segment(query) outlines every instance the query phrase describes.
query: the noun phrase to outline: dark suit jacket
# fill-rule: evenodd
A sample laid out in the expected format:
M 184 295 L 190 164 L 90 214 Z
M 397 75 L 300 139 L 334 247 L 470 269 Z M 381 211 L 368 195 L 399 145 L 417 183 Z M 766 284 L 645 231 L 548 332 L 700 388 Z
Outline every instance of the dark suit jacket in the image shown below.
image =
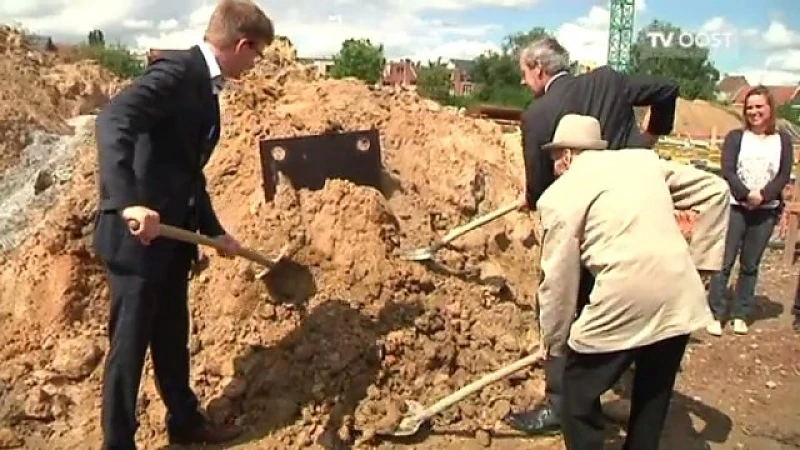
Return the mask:
M 645 147 L 645 142 L 638 128 L 634 114 L 633 106 L 650 106 L 651 113 L 647 131 L 654 135 L 668 135 L 672 130 L 679 89 L 675 83 L 659 77 L 636 75 L 625 75 L 603 66 L 585 74 L 575 76 L 568 74 L 555 79 L 541 98 L 536 99 L 522 117 L 522 139 L 526 176 L 526 196 L 529 207 L 534 208 L 539 198 L 545 190 L 554 181 L 553 162 L 549 153 L 541 150 L 541 146 L 551 141 L 560 118 L 568 113 L 574 113 L 593 116 L 600 121 L 603 138 L 609 142 L 609 149 Z
M 188 228 L 213 236 L 225 234 L 213 209 L 206 187 L 206 181 L 202 171 L 219 139 L 219 103 L 213 92 L 209 70 L 199 46 L 187 50 L 162 52 L 148 67 L 145 73 L 111 100 L 96 118 L 96 135 L 99 163 L 99 209 L 94 238 L 94 246 L 100 256 L 110 265 L 122 270 L 143 274 L 156 274 L 168 263 L 178 244 L 167 239 L 157 239 L 145 247 L 133 238 L 119 214 L 127 206 L 144 205 L 159 212 L 162 223 Z M 189 207 L 191 198 L 195 207 Z
M 749 194 L 749 190 L 738 176 L 737 166 L 744 129 L 736 129 L 730 131 L 724 139 L 721 154 L 721 169 L 723 178 L 728 182 L 733 197 L 740 202 L 744 202 Z M 765 203 L 779 200 L 783 203 L 782 193 L 785 186 L 789 182 L 794 162 L 792 140 L 791 136 L 785 131 L 778 131 L 781 143 L 781 160 L 777 175 L 762 189 L 762 196 Z

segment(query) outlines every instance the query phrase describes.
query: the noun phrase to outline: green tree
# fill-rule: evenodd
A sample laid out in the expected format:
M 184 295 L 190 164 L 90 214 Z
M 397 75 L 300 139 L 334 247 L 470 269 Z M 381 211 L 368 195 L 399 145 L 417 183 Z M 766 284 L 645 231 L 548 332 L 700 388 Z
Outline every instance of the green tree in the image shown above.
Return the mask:
M 81 58 L 94 60 L 114 74 L 121 78 L 129 79 L 141 75 L 144 71 L 145 64 L 142 58 L 130 51 L 127 47 L 119 43 L 109 46 L 105 46 L 89 45 L 82 48 L 80 54 Z
M 430 60 L 428 66 L 420 67 L 417 72 L 417 78 L 416 82 L 418 94 L 443 104 L 447 104 L 451 103 L 451 96 L 450 92 L 451 82 L 451 72 L 440 59 L 434 62 Z
M 351 38 L 343 42 L 341 49 L 333 58 L 334 62 L 329 73 L 331 77 L 339 79 L 346 77 L 354 77 L 364 81 L 369 84 L 374 84 L 378 82 L 385 64 L 384 50 L 382 45 L 373 45 L 369 39 L 360 39 L 356 40 Z
M 89 32 L 88 37 L 88 42 L 90 46 L 95 47 L 104 47 L 105 45 L 104 36 L 101 30 L 96 29 Z
M 778 117 L 785 119 L 794 124 L 800 126 L 800 106 L 793 107 L 789 104 L 785 104 L 777 107 L 777 113 Z
M 553 36 L 542 27 L 535 27 L 527 32 L 517 32 L 506 36 L 503 40 L 501 47 L 503 53 L 514 56 L 518 56 L 522 49 L 530 43 L 538 39 Z
M 479 86 L 474 96 L 475 100 L 485 103 L 522 108 L 526 107 L 532 100 L 532 95 L 526 86 L 521 85 L 522 76 L 519 65 L 519 52 L 532 41 L 551 35 L 544 28 L 536 27 L 526 32 L 513 33 L 505 37 L 501 46 L 501 52 L 489 52 L 477 57 L 471 75 L 472 81 Z
M 631 68 L 631 73 L 658 75 L 666 77 L 679 83 L 682 97 L 690 99 L 702 99 L 711 100 L 715 98 L 717 81 L 721 75 L 709 58 L 709 49 L 695 46 L 685 47 L 678 45 L 677 41 L 682 32 L 680 28 L 669 23 L 655 20 L 640 31 L 631 50 L 632 61 Z M 666 38 L 673 37 L 672 42 L 666 43 L 656 40 L 652 42 L 649 32 L 660 32 Z

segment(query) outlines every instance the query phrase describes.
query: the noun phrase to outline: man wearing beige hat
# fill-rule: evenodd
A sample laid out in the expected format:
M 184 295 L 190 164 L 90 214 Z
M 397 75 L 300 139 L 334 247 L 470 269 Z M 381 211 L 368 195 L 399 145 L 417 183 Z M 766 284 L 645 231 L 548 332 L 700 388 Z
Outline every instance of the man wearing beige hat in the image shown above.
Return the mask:
M 557 179 L 537 202 L 543 229 L 541 266 L 543 275 L 538 294 L 542 357 L 564 357 L 565 363 L 562 427 L 568 450 L 602 450 L 604 419 L 599 398 L 632 363 L 636 368 L 625 449 L 657 449 L 678 368 L 691 332 L 704 327 L 712 319 L 700 274 L 721 269 L 729 209 L 729 189 L 721 178 L 691 166 L 662 160 L 653 152 L 629 149 L 606 152 L 607 142 L 602 140 L 600 123 L 593 117 L 569 114 L 560 119 L 552 141 L 542 148 L 551 153 Z M 687 244 L 673 216 L 675 208 L 697 211 L 693 234 Z M 582 265 L 592 273 L 596 282 L 586 305 L 578 305 L 578 290 Z

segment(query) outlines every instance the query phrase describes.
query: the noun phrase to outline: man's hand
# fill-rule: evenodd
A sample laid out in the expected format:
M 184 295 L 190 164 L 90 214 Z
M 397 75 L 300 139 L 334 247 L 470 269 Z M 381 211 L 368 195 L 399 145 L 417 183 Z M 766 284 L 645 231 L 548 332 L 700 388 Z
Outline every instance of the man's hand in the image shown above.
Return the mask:
M 644 140 L 645 145 L 647 148 L 651 148 L 655 145 L 658 140 L 658 136 L 652 134 L 648 131 L 644 130 L 641 133 L 641 134 Z
M 219 255 L 225 257 L 232 257 L 237 254 L 238 254 L 241 249 L 241 245 L 236 239 L 226 233 L 225 235 L 218 236 L 213 238 L 217 243 L 221 245 L 223 249 L 217 249 Z
M 518 203 L 518 211 L 522 212 L 526 212 L 530 210 L 527 199 L 527 195 L 524 191 L 520 197 L 519 196 Z
M 747 198 L 747 203 L 751 208 L 755 208 L 759 206 L 763 203 L 763 197 L 760 192 L 761 191 L 753 190 L 748 193 Z
M 160 215 L 155 211 L 149 208 L 142 206 L 132 206 L 124 209 L 120 214 L 129 226 L 132 234 L 144 245 L 149 245 L 151 241 L 159 235 Z
M 674 213 L 675 218 L 679 228 L 683 236 L 686 240 L 690 240 L 696 219 L 697 213 L 691 210 L 676 210 Z
M 712 277 L 713 277 L 716 272 L 715 271 L 699 270 L 698 269 L 698 273 L 703 283 L 705 289 L 707 290 L 709 287 L 710 282 Z
M 543 362 L 548 360 L 549 358 L 549 352 L 548 348 L 543 345 L 540 344 L 537 349 L 535 354 L 536 354 L 539 359 L 539 361 Z

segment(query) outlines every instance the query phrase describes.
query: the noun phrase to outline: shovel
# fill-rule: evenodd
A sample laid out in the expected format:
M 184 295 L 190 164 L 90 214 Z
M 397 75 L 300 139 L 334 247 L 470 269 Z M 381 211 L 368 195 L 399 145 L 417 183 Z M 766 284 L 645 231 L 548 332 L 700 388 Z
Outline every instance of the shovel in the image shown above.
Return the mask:
M 159 236 L 175 240 L 193 244 L 204 245 L 223 251 L 226 249 L 213 239 L 207 236 L 165 224 L 159 224 Z M 286 255 L 290 246 L 287 244 L 281 250 L 277 256 L 271 258 L 259 252 L 244 248 L 240 248 L 236 255 L 257 263 L 265 267 L 268 271 L 275 267 Z M 129 224 L 133 230 L 138 228 L 139 223 L 130 219 Z M 265 276 L 266 272 L 257 275 L 259 278 Z
M 411 400 L 406 401 L 407 411 L 398 425 L 389 430 L 375 432 L 380 435 L 404 437 L 416 434 L 422 425 L 432 417 L 464 399 L 470 395 L 481 390 L 487 386 L 501 380 L 522 369 L 539 362 L 540 355 L 535 353 L 486 375 L 455 392 L 441 399 L 434 404 L 426 408 L 418 402 Z
M 412 261 L 423 261 L 433 259 L 435 253 L 440 249 L 459 237 L 471 231 L 497 219 L 519 208 L 520 206 L 520 201 L 516 201 L 482 216 L 464 225 L 455 228 L 442 237 L 436 240 L 427 247 L 415 249 L 401 255 L 401 259 Z

